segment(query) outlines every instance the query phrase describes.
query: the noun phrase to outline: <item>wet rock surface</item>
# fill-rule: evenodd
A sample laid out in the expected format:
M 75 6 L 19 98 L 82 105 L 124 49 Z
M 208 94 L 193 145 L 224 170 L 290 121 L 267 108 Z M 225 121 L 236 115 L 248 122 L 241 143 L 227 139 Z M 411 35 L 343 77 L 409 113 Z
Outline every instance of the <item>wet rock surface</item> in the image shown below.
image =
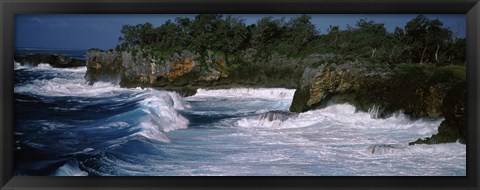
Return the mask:
M 325 107 L 329 103 L 333 102 L 353 104 L 358 110 L 367 111 L 373 107 L 380 107 L 379 117 L 386 117 L 395 112 L 401 111 L 414 118 L 426 117 L 430 118 L 445 117 L 445 121 L 441 124 L 438 134 L 424 140 L 419 140 L 409 144 L 426 143 L 442 143 L 459 141 L 464 142 L 466 135 L 465 104 L 466 100 L 465 96 L 466 90 L 465 79 L 456 75 L 450 68 L 414 66 L 402 66 L 387 68 L 381 65 L 375 65 L 351 63 L 346 63 L 342 65 L 326 64 L 314 69 L 306 70 L 302 76 L 301 83 L 295 94 L 290 110 L 294 112 L 302 112 Z

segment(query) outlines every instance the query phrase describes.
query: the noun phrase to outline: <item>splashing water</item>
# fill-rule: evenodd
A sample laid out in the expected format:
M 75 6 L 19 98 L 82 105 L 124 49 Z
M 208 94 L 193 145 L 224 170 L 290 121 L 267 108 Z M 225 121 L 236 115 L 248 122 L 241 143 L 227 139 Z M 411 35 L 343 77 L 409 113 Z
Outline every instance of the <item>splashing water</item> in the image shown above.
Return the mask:
M 408 142 L 434 135 L 443 119 L 411 119 L 400 112 L 387 118 L 378 118 L 382 108 L 373 106 L 368 112 L 359 112 L 350 104 L 338 104 L 298 114 L 288 112 L 294 93 L 293 89 L 259 89 L 247 88 L 208 90 L 200 89 L 194 96 L 183 98 L 176 93 L 146 88 L 120 88 L 116 83 L 104 82 L 88 85 L 83 78 L 86 68 L 58 69 L 42 64 L 37 67 L 25 67 L 15 64 L 15 126 L 16 156 L 15 175 L 131 175 L 135 176 L 196 175 L 355 175 L 392 176 L 405 175 L 466 176 L 466 146 L 458 143 L 408 146 Z

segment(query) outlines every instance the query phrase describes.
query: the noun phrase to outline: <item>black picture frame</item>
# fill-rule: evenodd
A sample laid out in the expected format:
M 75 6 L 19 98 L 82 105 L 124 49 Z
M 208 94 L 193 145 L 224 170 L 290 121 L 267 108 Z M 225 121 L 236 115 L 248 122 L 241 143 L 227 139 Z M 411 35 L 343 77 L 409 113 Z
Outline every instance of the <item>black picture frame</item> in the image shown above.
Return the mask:
M 478 162 L 480 155 L 478 144 L 479 131 L 478 126 L 479 91 L 478 84 L 480 80 L 479 60 L 480 40 L 480 4 L 478 0 L 295 0 L 160 0 L 0 0 L 0 38 L 1 48 L 0 55 L 1 61 L 0 68 L 1 76 L 0 95 L 0 140 L 0 189 L 138 189 L 243 189 L 247 188 L 258 189 L 457 189 L 468 190 L 478 189 L 479 173 Z M 29 176 L 13 176 L 13 92 L 14 14 L 35 14 L 50 13 L 75 14 L 150 13 L 180 14 L 189 13 L 303 13 L 392 13 L 399 14 L 406 13 L 415 14 L 419 13 L 466 14 L 467 22 L 467 91 L 468 95 L 467 114 L 468 126 L 467 153 L 467 177 L 461 177 L 51 177 Z

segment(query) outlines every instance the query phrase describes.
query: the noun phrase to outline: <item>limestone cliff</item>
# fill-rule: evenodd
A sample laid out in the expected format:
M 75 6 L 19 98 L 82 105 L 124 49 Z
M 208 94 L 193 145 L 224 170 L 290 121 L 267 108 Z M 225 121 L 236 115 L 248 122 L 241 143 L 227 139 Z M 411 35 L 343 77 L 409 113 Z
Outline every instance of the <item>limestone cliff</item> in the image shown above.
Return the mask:
M 380 108 L 379 116 L 383 117 L 400 110 L 411 117 L 428 117 L 432 118 L 443 116 L 445 120 L 440 128 L 440 132 L 434 140 L 418 141 L 416 143 L 433 143 L 452 142 L 458 139 L 465 139 L 466 124 L 465 119 L 464 108 L 465 99 L 460 96 L 466 89 L 466 85 L 462 85 L 466 79 L 458 73 L 458 68 L 438 67 L 439 68 L 407 65 L 402 65 L 389 68 L 382 65 L 376 65 L 354 62 L 350 62 L 340 65 L 326 64 L 314 69 L 306 69 L 302 77 L 300 85 L 295 94 L 290 110 L 294 112 L 302 112 L 312 109 L 324 107 L 330 102 L 347 102 L 353 104 L 360 110 L 365 111 L 376 106 Z M 452 136 L 447 139 L 443 135 Z
M 96 51 L 89 51 L 87 54 L 87 72 L 85 78 L 91 83 L 103 80 L 119 80 L 120 85 L 127 87 L 144 86 L 161 87 L 166 86 L 171 83 L 175 83 L 178 86 L 182 86 L 182 78 L 188 77 L 193 82 L 197 80 L 203 80 L 207 81 L 211 78 L 200 77 L 204 75 L 211 76 L 216 79 L 228 76 L 224 73 L 216 70 L 212 68 L 206 71 L 201 70 L 197 60 L 200 56 L 188 51 L 184 51 L 179 54 L 174 54 L 169 59 L 163 60 L 157 59 L 150 55 L 139 54 L 134 54 L 130 52 L 118 52 L 112 51 L 108 52 Z
M 298 63 L 301 60 L 295 59 L 283 60 L 280 58 L 273 58 L 264 62 L 260 63 L 248 60 L 252 62 L 242 62 L 242 66 L 239 62 L 227 62 L 226 56 L 220 55 L 209 55 L 206 57 L 202 57 L 198 54 L 185 50 L 180 53 L 173 53 L 170 57 L 160 59 L 148 53 L 119 52 L 113 51 L 105 52 L 96 50 L 92 50 L 87 53 L 87 72 L 85 78 L 90 83 L 106 80 L 117 80 L 122 87 L 156 87 L 175 91 L 188 89 L 187 91 L 198 88 L 228 88 L 232 86 L 257 87 L 277 87 L 296 88 L 303 69 Z M 283 62 L 289 62 L 285 65 Z
M 410 145 L 417 144 L 434 144 L 441 143 L 454 142 L 458 140 L 461 143 L 466 143 L 467 130 L 466 111 L 466 104 L 467 100 L 466 95 L 466 89 L 467 87 L 465 82 L 458 82 L 454 87 L 450 89 L 446 95 L 441 107 L 442 113 L 445 119 L 440 125 L 438 130 L 439 132 L 431 137 L 424 139 L 418 139 L 417 141 L 409 143 Z
M 416 65 L 402 65 L 390 66 L 383 64 L 371 64 L 354 60 L 332 63 L 328 63 L 323 55 L 312 55 L 302 59 L 274 56 L 266 60 L 256 60 L 250 57 L 245 58 L 242 66 L 237 63 L 227 62 L 225 56 L 217 55 L 203 58 L 198 54 L 187 51 L 176 53 L 166 59 L 158 59 L 147 53 L 89 51 L 87 55 L 87 72 L 85 78 L 91 83 L 102 80 L 117 80 L 122 87 L 155 87 L 176 91 L 183 95 L 191 95 L 199 88 L 261 87 L 272 87 L 297 88 L 290 110 L 294 112 L 302 112 L 326 106 L 330 102 L 347 102 L 353 104 L 358 110 L 367 111 L 372 108 L 379 108 L 378 117 L 384 117 L 395 112 L 402 111 L 413 118 L 426 117 L 431 118 L 444 117 L 445 121 L 439 129 L 440 133 L 431 139 L 419 140 L 414 143 L 433 143 L 452 142 L 458 139 L 465 139 L 466 129 L 464 109 L 464 102 L 456 93 L 467 88 L 459 84 L 465 83 L 465 67 L 459 66 L 446 66 L 440 67 Z

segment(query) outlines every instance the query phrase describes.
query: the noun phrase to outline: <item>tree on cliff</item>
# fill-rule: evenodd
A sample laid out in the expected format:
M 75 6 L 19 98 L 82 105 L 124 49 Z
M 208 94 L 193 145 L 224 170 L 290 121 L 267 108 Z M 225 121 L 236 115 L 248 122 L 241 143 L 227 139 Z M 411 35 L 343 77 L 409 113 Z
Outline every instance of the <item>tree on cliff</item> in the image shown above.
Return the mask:
M 286 26 L 287 30 L 286 33 L 288 41 L 287 42 L 292 45 L 295 51 L 300 51 L 304 49 L 309 42 L 310 42 L 318 36 L 318 32 L 316 29 L 315 25 L 310 21 L 311 17 L 307 15 L 303 15 L 292 19 L 288 22 Z
M 453 40 L 452 33 L 449 28 L 443 27 L 443 23 L 439 19 L 431 20 L 423 15 L 419 15 L 413 19 L 406 24 L 405 29 L 405 35 L 403 39 L 408 47 L 410 47 L 405 50 L 409 52 L 405 54 L 408 55 L 412 58 L 412 61 L 422 64 L 427 63 L 433 63 L 437 64 L 444 61 L 447 57 L 449 46 L 453 46 Z
M 285 31 L 285 24 L 284 19 L 274 19 L 271 17 L 265 17 L 258 20 L 256 24 L 250 27 L 251 34 L 250 43 L 251 47 L 258 50 L 260 54 L 258 56 L 264 57 L 274 49 L 278 49 L 277 48 L 282 39 L 282 35 Z
M 286 22 L 284 18 L 262 17 L 255 24 L 247 25 L 244 20 L 230 15 L 225 17 L 219 14 L 198 14 L 194 19 L 178 17 L 174 21 L 168 20 L 162 25 L 155 27 L 150 23 L 123 26 L 121 31 L 122 35 L 119 39 L 117 50 L 122 51 L 145 52 L 153 52 L 164 57 L 183 50 L 188 50 L 199 53 L 204 57 L 210 52 L 224 56 L 228 59 L 227 64 L 237 64 L 247 62 L 243 59 L 246 53 L 250 54 L 254 52 L 255 59 L 264 62 L 274 55 L 302 58 L 312 54 L 333 54 L 336 59 L 327 61 L 342 62 L 359 59 L 375 63 L 413 63 L 439 65 L 446 64 L 465 64 L 466 42 L 464 38 L 454 37 L 453 32 L 448 28 L 444 27 L 442 22 L 437 19 L 432 20 L 423 15 L 419 15 L 411 20 L 402 28 L 398 27 L 391 33 L 387 31 L 383 23 L 376 23 L 372 20 L 362 19 L 357 22 L 355 26 L 348 26 L 343 30 L 338 26 L 331 26 L 326 34 L 320 34 L 308 15 L 303 15 L 293 18 Z
M 370 59 L 374 59 L 378 57 L 377 50 L 385 50 L 385 46 L 391 44 L 386 43 L 387 35 L 387 31 L 383 24 L 376 23 L 372 20 L 368 20 L 362 19 L 356 23 L 358 29 L 354 32 L 359 39 L 355 46 L 366 48 L 362 53 L 370 52 Z

